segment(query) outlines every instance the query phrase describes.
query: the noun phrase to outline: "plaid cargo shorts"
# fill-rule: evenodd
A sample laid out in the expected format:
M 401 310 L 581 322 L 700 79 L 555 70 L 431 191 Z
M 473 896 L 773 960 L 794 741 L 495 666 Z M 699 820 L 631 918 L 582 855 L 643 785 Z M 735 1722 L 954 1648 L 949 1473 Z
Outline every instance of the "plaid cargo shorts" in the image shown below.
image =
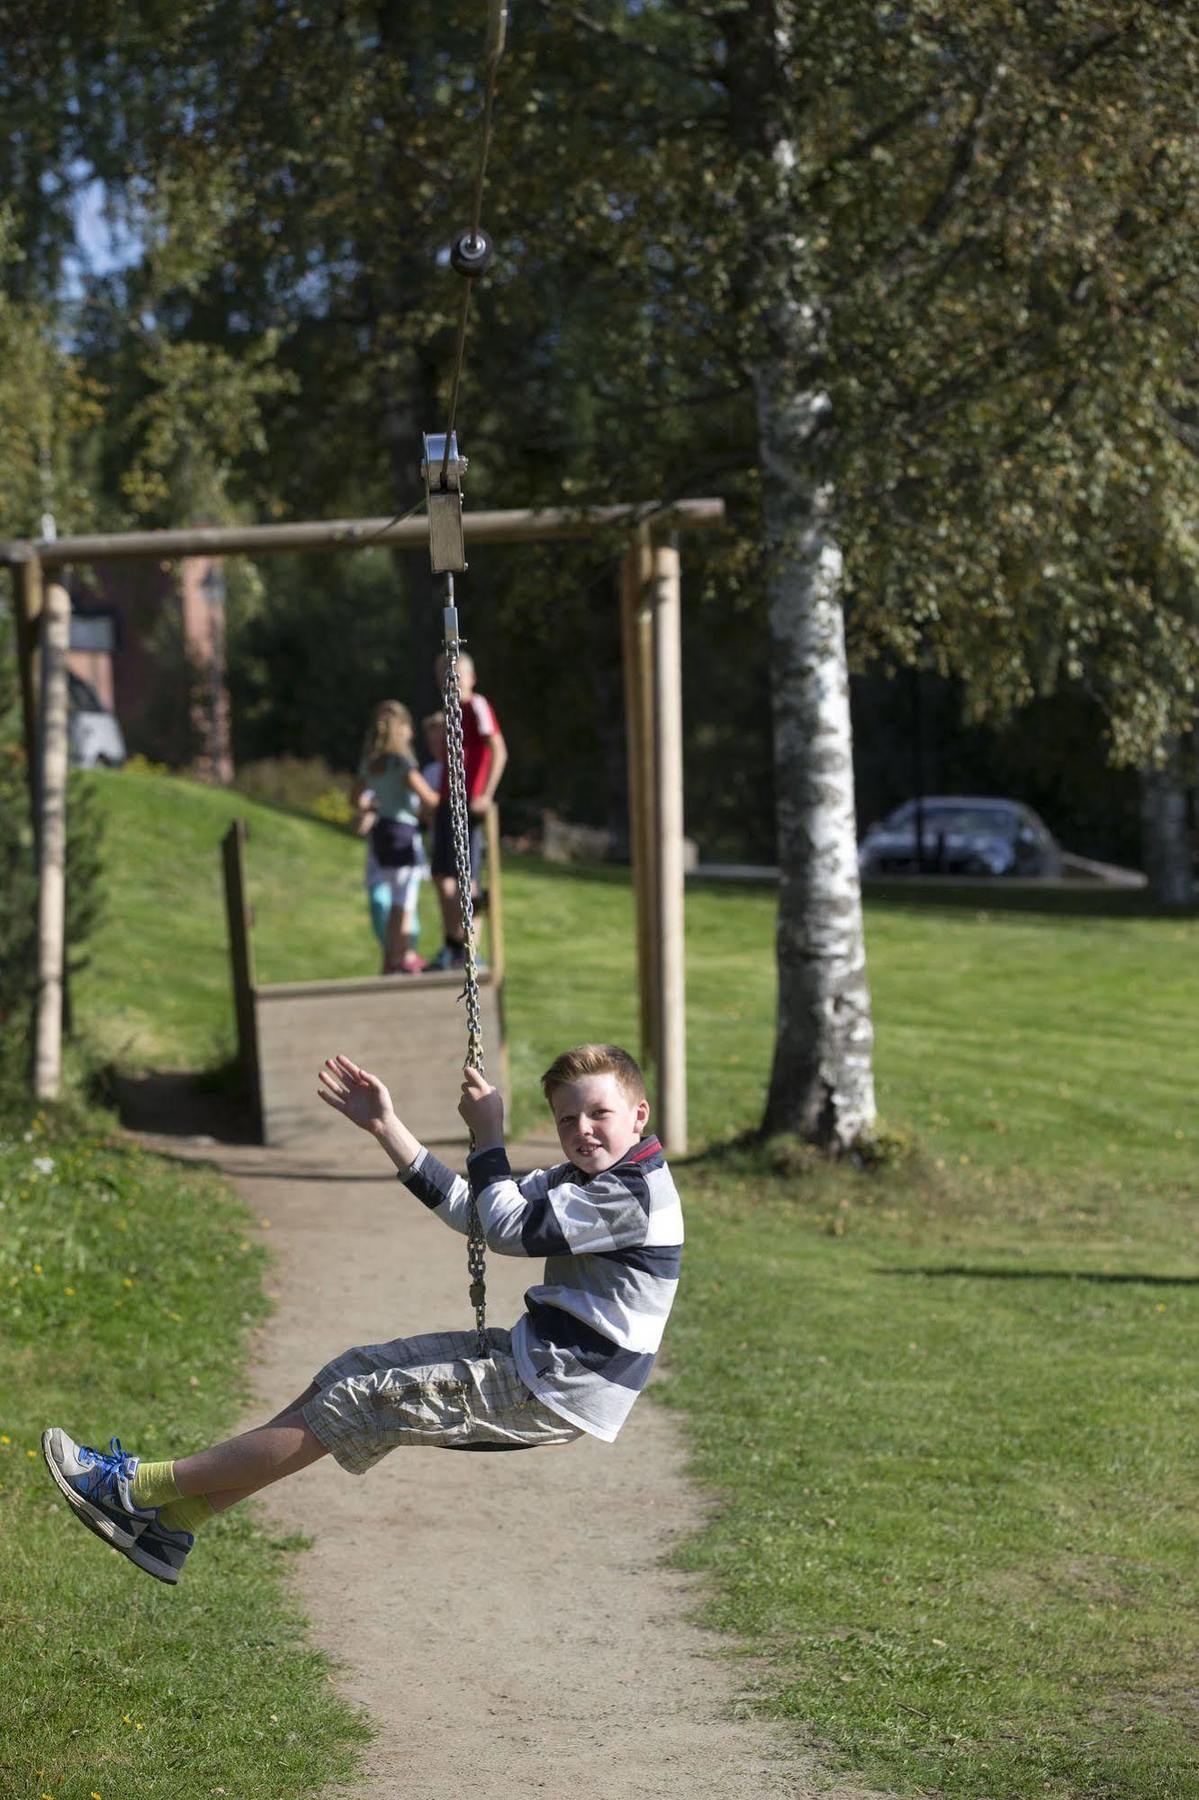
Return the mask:
M 305 1422 L 343 1469 L 362 1475 L 391 1450 L 404 1445 L 466 1450 L 508 1450 L 567 1443 L 584 1434 L 543 1404 L 517 1376 L 508 1330 L 492 1327 L 486 1333 L 490 1354 L 480 1358 L 474 1330 L 440 1332 L 350 1349 L 326 1364 L 313 1379 L 320 1392 L 302 1408 Z

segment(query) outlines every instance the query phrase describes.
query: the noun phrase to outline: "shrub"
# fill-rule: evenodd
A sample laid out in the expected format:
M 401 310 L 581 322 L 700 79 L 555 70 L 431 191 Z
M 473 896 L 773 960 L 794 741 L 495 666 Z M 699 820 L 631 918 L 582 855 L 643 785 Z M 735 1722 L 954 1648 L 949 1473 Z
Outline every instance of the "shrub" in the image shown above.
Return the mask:
M 233 784 L 236 790 L 257 801 L 319 818 L 329 823 L 348 826 L 354 817 L 349 798 L 350 776 L 336 773 L 323 759 L 281 756 L 251 763 L 239 769 Z

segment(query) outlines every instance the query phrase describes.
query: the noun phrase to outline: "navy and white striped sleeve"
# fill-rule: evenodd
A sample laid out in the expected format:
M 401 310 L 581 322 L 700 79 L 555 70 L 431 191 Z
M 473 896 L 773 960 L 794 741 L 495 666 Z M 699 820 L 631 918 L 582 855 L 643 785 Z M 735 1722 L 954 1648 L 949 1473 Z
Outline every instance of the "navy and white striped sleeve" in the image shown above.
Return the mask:
M 536 1171 L 518 1182 L 513 1178 L 505 1148 L 497 1147 L 474 1155 L 468 1162 L 468 1175 L 489 1247 L 498 1253 L 534 1257 L 583 1255 L 643 1245 L 646 1240 L 650 1206 L 646 1180 L 639 1170 L 623 1168 L 603 1172 L 583 1184 L 570 1178 L 574 1172 L 567 1163 L 548 1171 Z
M 517 1181 L 512 1174 L 505 1148 L 498 1146 L 473 1155 L 467 1163 L 469 1184 L 427 1151 L 402 1178 L 406 1186 L 445 1223 L 464 1234 L 468 1228 L 469 1196 L 472 1189 L 489 1249 L 498 1254 L 533 1257 L 589 1254 L 643 1246 L 649 1230 L 650 1202 L 647 1178 L 637 1169 L 613 1169 L 591 1178 L 585 1185 L 571 1179 L 571 1164 L 535 1171 Z

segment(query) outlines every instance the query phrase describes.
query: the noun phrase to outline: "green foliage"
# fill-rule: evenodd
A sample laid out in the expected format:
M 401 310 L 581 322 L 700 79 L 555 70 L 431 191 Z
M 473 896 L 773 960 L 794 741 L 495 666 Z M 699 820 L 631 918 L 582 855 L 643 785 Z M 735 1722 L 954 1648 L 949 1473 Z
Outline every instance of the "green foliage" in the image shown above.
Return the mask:
M 294 389 L 294 378 L 274 365 L 276 338 L 269 333 L 247 353 L 205 343 L 152 341 L 142 365 L 148 391 L 129 416 L 126 428 L 135 451 L 121 484 L 125 498 L 137 514 L 192 518 L 219 516 L 226 507 L 225 478 L 230 467 L 248 451 L 263 452 L 266 447 L 262 418 L 263 400 Z
M 5 536 L 38 535 L 44 511 L 79 512 L 90 505 L 79 463 L 84 435 L 96 428 L 100 418 L 99 389 L 78 358 L 64 352 L 53 306 L 31 298 L 22 298 L 12 290 L 26 254 L 19 243 L 11 205 L 0 207 L 0 510 Z
M 367 550 L 356 556 L 281 557 L 265 571 L 263 591 L 251 607 L 236 610 L 229 624 L 235 761 L 257 763 L 284 755 L 305 760 L 322 758 L 341 770 L 356 770 L 370 714 L 379 701 L 392 696 L 405 702 L 417 719 L 436 703 L 431 650 L 426 664 L 416 665 L 409 588 L 387 552 Z
M 817 450 L 821 484 L 836 495 L 855 658 L 917 662 L 955 677 L 973 716 L 1002 720 L 1064 683 L 1097 699 L 1119 758 L 1146 759 L 1190 718 L 1199 665 L 1194 602 L 1195 141 L 1187 127 L 1199 53 L 1185 10 L 1076 0 L 1048 9 L 924 0 L 900 15 L 862 0 L 829 10 L 604 4 L 528 10 L 515 22 L 502 72 L 485 215 L 500 257 L 475 294 L 461 417 L 473 505 L 725 493 L 734 523 L 727 542 L 693 549 L 688 600 L 689 780 L 714 849 L 765 854 L 772 834 L 759 491 L 763 464 L 748 375 L 769 354 L 779 392 L 820 387 L 831 407 Z M 64 517 L 388 514 L 413 502 L 418 435 L 444 416 L 460 286 L 437 256 L 465 217 L 479 121 L 477 6 L 345 7 L 328 16 L 209 0 L 172 9 L 22 18 L 3 91 L 14 132 L 0 159 L 12 200 L 8 376 L 13 520 L 35 519 L 37 462 L 50 432 L 56 483 L 75 455 L 64 383 L 103 385 L 108 418 L 88 464 L 90 492 L 59 498 Z M 514 743 L 510 799 L 598 819 L 621 810 L 615 633 L 598 556 L 502 554 L 473 570 L 464 601 Z M 381 681 L 425 709 L 437 613 L 426 575 L 411 566 L 393 581 L 409 616 L 381 648 L 372 619 L 334 609 L 350 578 L 271 570 L 259 624 L 233 645 L 249 755 L 324 755 L 340 766 Z M 70 170 L 90 166 L 105 183 L 109 218 L 130 230 L 128 266 L 86 280 L 52 404 L 31 383 L 54 340 L 44 321 L 72 234 Z M 800 368 L 770 324 L 787 305 L 823 323 Z
M 349 776 L 338 775 L 320 758 L 277 757 L 249 764 L 239 769 L 234 784 L 237 791 L 261 803 L 309 814 L 330 824 L 347 825 L 355 818 L 349 799 Z

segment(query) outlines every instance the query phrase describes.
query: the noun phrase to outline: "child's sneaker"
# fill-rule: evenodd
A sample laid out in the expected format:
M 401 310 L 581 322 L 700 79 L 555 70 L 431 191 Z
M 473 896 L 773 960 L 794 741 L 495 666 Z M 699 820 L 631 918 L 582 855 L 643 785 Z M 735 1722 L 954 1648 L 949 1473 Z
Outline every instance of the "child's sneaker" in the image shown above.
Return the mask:
M 403 954 L 398 965 L 399 972 L 410 975 L 423 974 L 426 970 L 426 964 L 417 952 L 409 950 Z
M 184 1563 L 194 1544 L 194 1534 L 183 1530 L 172 1531 L 155 1518 L 143 1528 L 139 1536 L 122 1551 L 133 1563 L 158 1579 L 169 1584 L 177 1583 Z
M 44 1431 L 42 1439 L 43 1454 L 51 1475 L 78 1518 L 95 1533 L 119 1549 L 127 1549 L 155 1517 L 153 1509 L 140 1509 L 133 1504 L 129 1487 L 140 1459 L 124 1453 L 114 1436 L 108 1453 L 77 1444 L 58 1427 Z
M 465 951 L 463 947 L 444 945 L 427 967 L 433 970 L 444 971 L 462 970 L 465 966 Z M 476 953 L 475 963 L 477 972 L 486 973 L 488 964 Z

